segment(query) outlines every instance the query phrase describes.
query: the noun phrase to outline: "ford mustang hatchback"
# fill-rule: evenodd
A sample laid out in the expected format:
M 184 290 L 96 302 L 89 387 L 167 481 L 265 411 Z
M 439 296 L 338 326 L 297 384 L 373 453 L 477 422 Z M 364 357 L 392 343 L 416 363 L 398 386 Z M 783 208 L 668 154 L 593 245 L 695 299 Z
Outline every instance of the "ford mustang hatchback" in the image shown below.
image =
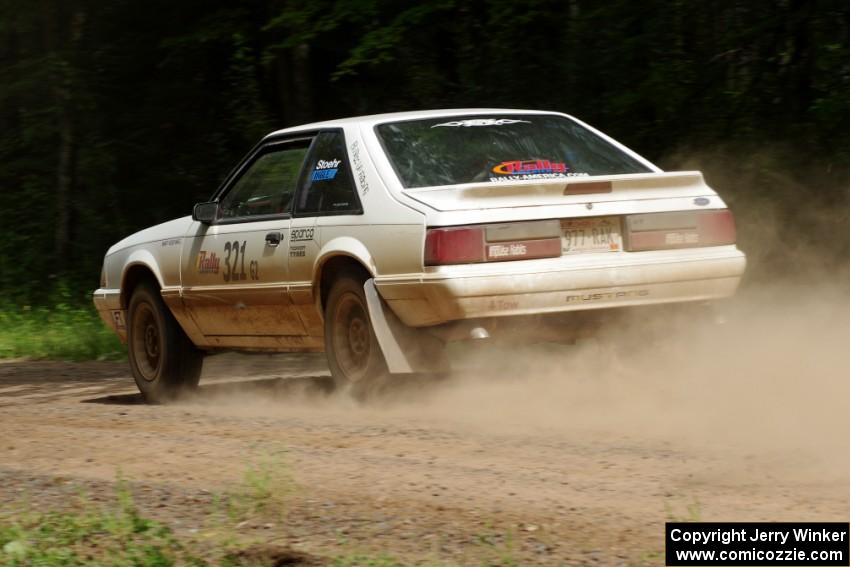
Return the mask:
M 417 112 L 360 117 L 305 125 L 270 133 L 240 162 L 208 202 L 196 204 L 192 215 L 160 224 L 127 237 L 108 250 L 94 303 L 102 317 L 127 344 L 131 368 L 138 387 L 149 400 L 163 399 L 198 384 L 204 354 L 222 350 L 263 351 L 325 351 L 334 381 L 360 392 L 393 374 L 444 370 L 443 348 L 447 341 L 518 334 L 521 329 L 548 340 L 570 340 L 591 321 L 605 321 L 614 314 L 640 306 L 700 303 L 734 294 L 744 270 L 746 257 L 737 249 L 734 216 L 698 172 L 664 172 L 639 155 L 577 119 L 555 112 L 472 109 Z

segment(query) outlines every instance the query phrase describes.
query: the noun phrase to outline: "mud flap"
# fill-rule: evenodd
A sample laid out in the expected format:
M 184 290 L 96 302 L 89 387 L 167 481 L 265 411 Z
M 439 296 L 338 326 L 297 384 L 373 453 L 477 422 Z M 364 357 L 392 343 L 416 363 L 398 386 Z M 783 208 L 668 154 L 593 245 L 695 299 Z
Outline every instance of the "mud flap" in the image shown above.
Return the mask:
M 445 371 L 447 367 L 442 351 L 442 341 L 418 329 L 409 327 L 403 324 L 379 295 L 371 277 L 364 284 L 364 290 L 372 326 L 386 361 L 389 372 L 393 374 L 403 374 L 437 372 Z

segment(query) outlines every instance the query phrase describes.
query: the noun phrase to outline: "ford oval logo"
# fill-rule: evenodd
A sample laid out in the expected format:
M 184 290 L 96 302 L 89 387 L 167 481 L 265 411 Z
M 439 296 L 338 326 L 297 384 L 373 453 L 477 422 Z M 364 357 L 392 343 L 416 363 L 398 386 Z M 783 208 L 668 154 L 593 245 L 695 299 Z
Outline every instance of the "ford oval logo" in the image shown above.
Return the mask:
M 698 197 L 694 199 L 694 204 L 699 206 L 703 206 L 708 205 L 710 201 L 708 198 L 704 197 Z

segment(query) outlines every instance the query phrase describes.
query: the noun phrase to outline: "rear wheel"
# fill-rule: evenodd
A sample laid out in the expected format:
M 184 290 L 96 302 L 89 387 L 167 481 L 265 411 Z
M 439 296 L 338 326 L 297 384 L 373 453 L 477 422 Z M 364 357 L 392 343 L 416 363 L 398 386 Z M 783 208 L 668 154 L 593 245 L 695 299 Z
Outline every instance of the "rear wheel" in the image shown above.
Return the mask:
M 388 377 L 387 367 L 371 323 L 361 279 L 350 275 L 344 275 L 333 284 L 326 303 L 324 322 L 325 348 L 330 369 L 336 385 L 350 390 L 355 398 L 364 399 L 379 393 L 386 385 Z
M 141 283 L 132 294 L 128 311 L 128 353 L 131 370 L 139 390 L 148 402 L 159 402 L 174 398 L 182 392 L 195 389 L 199 382 L 203 361 L 203 353 L 192 344 L 163 302 L 157 289 L 149 283 Z

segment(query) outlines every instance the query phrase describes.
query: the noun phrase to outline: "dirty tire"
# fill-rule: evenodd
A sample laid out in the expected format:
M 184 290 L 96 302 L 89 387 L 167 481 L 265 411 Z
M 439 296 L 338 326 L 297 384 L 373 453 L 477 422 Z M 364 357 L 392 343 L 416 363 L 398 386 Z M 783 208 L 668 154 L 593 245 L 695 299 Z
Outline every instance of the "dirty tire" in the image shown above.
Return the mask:
M 329 366 L 337 388 L 349 391 L 354 398 L 363 401 L 381 394 L 388 384 L 389 375 L 384 358 L 373 329 L 368 311 L 362 279 L 352 275 L 343 275 L 333 284 L 326 303 L 324 319 L 325 348 Z
M 199 382 L 203 361 L 203 353 L 192 344 L 163 302 L 158 289 L 148 283 L 141 283 L 131 297 L 128 312 L 128 351 L 131 370 L 138 387 L 147 402 L 162 402 L 175 398 L 182 392 L 194 390 Z

